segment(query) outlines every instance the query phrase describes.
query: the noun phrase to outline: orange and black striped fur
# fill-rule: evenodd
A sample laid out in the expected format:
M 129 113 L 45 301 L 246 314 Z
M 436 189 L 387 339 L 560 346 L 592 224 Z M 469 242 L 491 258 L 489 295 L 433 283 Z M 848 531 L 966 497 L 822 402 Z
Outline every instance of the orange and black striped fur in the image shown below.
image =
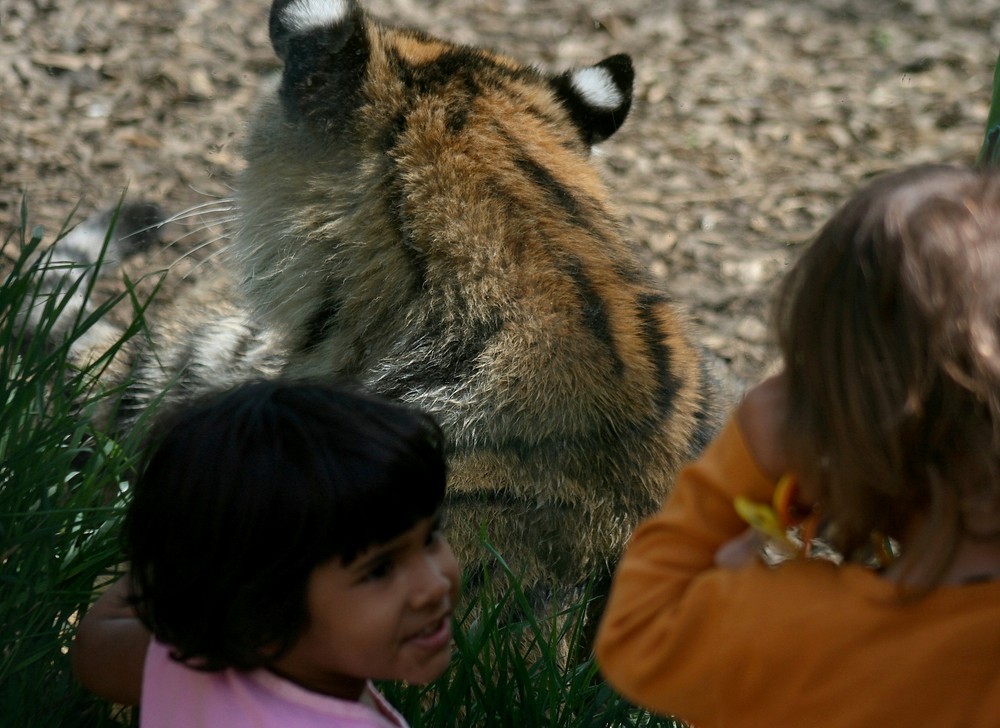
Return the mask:
M 139 380 L 130 391 L 129 407 L 140 407 L 166 378 L 177 377 L 176 395 L 257 374 L 345 379 L 433 413 L 446 431 L 451 468 L 447 532 L 464 564 L 479 562 L 481 528 L 529 586 L 567 585 L 608 574 L 638 520 L 659 505 L 681 464 L 698 451 L 715 428 L 712 390 L 687 318 L 651 278 L 616 217 L 605 186 L 589 160 L 591 146 L 616 132 L 630 108 L 633 76 L 630 58 L 620 55 L 554 76 L 491 51 L 457 45 L 375 21 L 353 0 L 277 0 L 270 14 L 270 37 L 285 67 L 253 113 L 237 197 L 240 212 L 230 249 L 230 268 L 241 294 L 171 314 L 167 340 L 154 341 L 157 357 L 139 352 Z

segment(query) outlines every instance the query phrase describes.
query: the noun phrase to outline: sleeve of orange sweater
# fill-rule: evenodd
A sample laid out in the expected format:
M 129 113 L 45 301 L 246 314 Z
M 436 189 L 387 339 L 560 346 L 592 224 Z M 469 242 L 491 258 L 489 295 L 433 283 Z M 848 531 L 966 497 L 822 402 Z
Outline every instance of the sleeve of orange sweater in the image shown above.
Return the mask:
M 691 645 L 695 635 L 713 634 L 711 606 L 720 586 L 710 578 L 725 570 L 714 567 L 714 555 L 722 544 L 743 532 L 747 526 L 734 511 L 733 498 L 739 494 L 758 501 L 770 501 L 775 485 L 761 473 L 747 450 L 735 419 L 730 420 L 700 458 L 684 468 L 660 512 L 639 525 L 618 567 L 596 643 L 597 657 L 603 673 L 612 686 L 635 703 L 666 713 L 675 710 L 667 696 L 699 688 L 698 681 L 704 679 L 695 663 L 704 658 L 701 651 Z M 705 671 L 715 669 L 706 662 Z

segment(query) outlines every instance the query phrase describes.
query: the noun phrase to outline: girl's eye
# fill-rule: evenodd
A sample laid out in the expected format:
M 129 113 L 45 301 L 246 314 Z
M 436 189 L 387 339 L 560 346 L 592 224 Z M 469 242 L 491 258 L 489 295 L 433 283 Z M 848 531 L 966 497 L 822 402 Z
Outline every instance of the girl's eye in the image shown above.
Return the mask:
M 374 563 L 365 576 L 365 581 L 373 581 L 383 579 L 390 575 L 394 567 L 393 561 L 387 558 Z
M 435 518 L 428 532 L 425 542 L 425 546 L 432 546 L 441 542 L 443 538 L 443 522 L 442 517 L 439 513 Z
M 443 533 L 440 524 L 435 524 L 433 528 L 429 531 L 425 541 L 425 546 L 429 547 L 431 546 L 435 546 L 441 542 L 443 538 Z

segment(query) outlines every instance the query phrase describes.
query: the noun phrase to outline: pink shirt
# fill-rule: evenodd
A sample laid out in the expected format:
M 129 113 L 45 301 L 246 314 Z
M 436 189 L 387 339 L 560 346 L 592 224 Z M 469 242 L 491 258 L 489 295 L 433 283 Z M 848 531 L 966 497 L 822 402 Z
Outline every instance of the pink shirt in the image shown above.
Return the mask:
M 169 658 L 167 646 L 153 639 L 146 654 L 140 709 L 140 728 L 407 728 L 407 723 L 369 682 L 360 701 L 349 701 L 309 691 L 266 670 L 206 672 L 191 669 Z

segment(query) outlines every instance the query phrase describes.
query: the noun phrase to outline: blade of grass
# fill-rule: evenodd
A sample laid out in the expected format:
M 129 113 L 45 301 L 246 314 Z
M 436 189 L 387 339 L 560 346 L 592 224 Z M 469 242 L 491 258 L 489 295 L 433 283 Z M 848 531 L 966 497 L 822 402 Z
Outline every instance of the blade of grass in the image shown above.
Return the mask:
M 992 95 L 985 128 L 984 140 L 977 159 L 977 163 L 982 166 L 995 166 L 1000 165 L 1000 53 L 994 69 Z

